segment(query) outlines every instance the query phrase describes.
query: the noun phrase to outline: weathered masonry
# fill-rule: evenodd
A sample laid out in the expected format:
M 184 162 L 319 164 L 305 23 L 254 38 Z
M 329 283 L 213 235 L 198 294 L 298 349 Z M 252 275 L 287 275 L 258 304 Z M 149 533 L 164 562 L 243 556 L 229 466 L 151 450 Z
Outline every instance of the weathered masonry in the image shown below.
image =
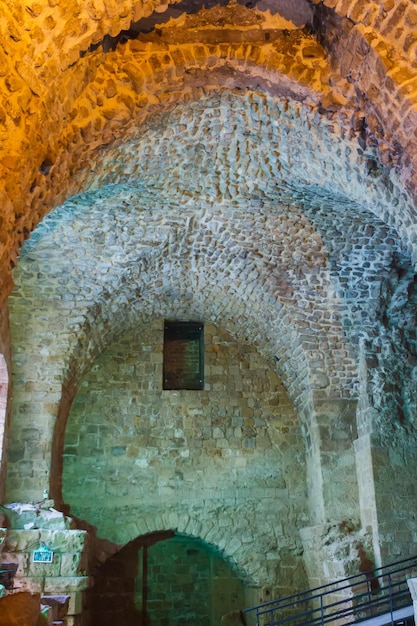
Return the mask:
M 361 571 L 364 561 L 380 566 L 417 553 L 417 3 L 398 0 L 218 0 L 173 2 L 121 0 L 0 0 L 0 528 L 0 564 L 12 579 L 0 605 L 24 601 L 36 626 L 41 598 L 65 598 L 45 613 L 68 626 L 217 624 L 230 611 Z

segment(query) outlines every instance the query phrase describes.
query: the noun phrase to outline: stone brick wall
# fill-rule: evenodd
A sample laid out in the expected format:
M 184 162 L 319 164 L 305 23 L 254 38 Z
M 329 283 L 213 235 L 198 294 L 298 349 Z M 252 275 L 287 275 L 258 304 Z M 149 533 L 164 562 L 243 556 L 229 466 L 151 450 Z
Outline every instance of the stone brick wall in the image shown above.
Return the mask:
M 306 521 L 305 487 L 299 476 L 305 471 L 300 427 L 284 389 L 276 376 L 250 343 L 239 343 L 209 323 L 205 327 L 205 387 L 203 391 L 162 391 L 163 320 L 139 325 L 108 348 L 86 374 L 72 405 L 65 436 L 63 482 L 63 499 L 71 508 L 71 513 L 98 527 L 98 534 L 122 545 L 147 532 L 161 530 L 176 530 L 204 540 L 222 550 L 236 565 L 246 581 L 267 587 L 273 583 L 281 593 L 290 590 L 303 573 L 298 530 Z M 295 559 L 286 559 L 289 548 Z
M 93 584 L 93 579 L 88 576 L 91 564 L 92 544 L 92 535 L 84 530 L 75 529 L 74 521 L 52 507 L 53 502 L 45 497 L 41 502 L 21 504 L 14 503 L 0 508 L 1 516 L 7 526 L 2 531 L 4 541 L 1 546 L 1 561 L 17 565 L 17 570 L 13 580 L 13 593 L 22 592 L 37 594 L 37 609 L 39 613 L 41 599 L 45 596 L 61 596 L 65 626 L 81 626 L 87 623 L 82 614 L 84 606 L 84 591 Z M 42 558 L 35 558 L 35 553 L 43 549 L 53 553 L 50 562 L 42 562 Z M 21 617 L 16 613 L 16 620 L 29 620 L 29 616 Z M 36 616 L 32 607 L 31 613 Z
M 46 595 L 75 593 L 85 590 L 89 584 L 89 580 L 82 566 L 82 561 L 86 567 L 88 562 L 82 554 L 86 549 L 88 538 L 86 531 L 70 530 L 54 530 L 45 529 L 41 530 L 8 530 L 6 545 L 2 557 L 5 561 L 17 563 L 19 567 L 13 584 L 16 589 L 30 590 Z M 52 563 L 37 563 L 33 561 L 33 552 L 39 548 L 40 544 L 44 544 L 54 552 L 54 558 Z
M 392 562 L 415 555 L 415 544 L 417 536 L 417 523 L 415 519 L 414 506 L 416 495 L 416 486 L 414 478 L 414 470 L 417 461 L 415 447 L 404 445 L 395 445 L 391 447 L 382 444 L 379 435 L 373 435 L 373 470 L 375 478 L 375 488 L 376 508 L 378 512 L 378 525 L 380 541 L 381 559 L 384 563 Z

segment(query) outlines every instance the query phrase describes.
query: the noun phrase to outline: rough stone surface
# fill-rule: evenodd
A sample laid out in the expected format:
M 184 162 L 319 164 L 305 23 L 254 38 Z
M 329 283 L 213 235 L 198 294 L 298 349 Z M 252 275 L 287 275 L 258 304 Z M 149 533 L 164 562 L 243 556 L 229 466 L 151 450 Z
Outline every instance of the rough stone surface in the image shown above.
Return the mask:
M 55 191 L 63 180 L 70 186 L 69 170 L 87 163 L 92 150 L 123 134 L 132 117 L 144 118 L 147 108 L 163 110 L 188 94 L 193 85 L 221 84 L 270 88 L 275 84 L 284 95 L 304 99 L 347 129 L 358 114 L 366 121 L 367 143 L 378 150 L 381 161 L 401 166 L 412 192 L 415 187 L 407 160 L 413 159 L 413 140 L 408 129 L 413 126 L 415 94 L 412 83 L 416 44 L 413 38 L 414 9 L 402 4 L 399 10 L 362 2 L 315 2 L 313 11 L 300 1 L 289 11 L 287 2 L 272 11 L 260 2 L 253 10 L 239 5 L 201 9 L 199 13 L 188 15 L 186 9 L 173 14 L 169 5 L 126 3 L 120 11 L 103 4 L 74 2 L 73 12 L 40 1 L 35 10 L 25 11 L 19 6 L 5 7 L 2 26 L 7 44 L 0 58 L 3 78 L 1 119 L 5 145 L 3 158 L 4 253 L 16 256 L 16 247 L 56 200 Z M 24 193 L 31 194 L 29 217 L 21 220 Z M 26 155 L 23 180 L 18 178 L 19 154 Z M 123 72 L 117 72 L 119 56 L 123 59 Z M 117 46 L 118 36 L 124 29 L 127 33 Z M 14 237 L 15 214 L 20 225 Z M 54 94 L 49 91 L 51 76 L 54 80 Z M 307 23 L 311 34 L 300 28 Z M 34 145 L 43 145 L 43 150 L 33 150 Z M 326 34 L 319 45 L 316 37 Z
M 13 503 L 3 506 L 0 505 L 0 510 L 4 515 L 7 522 L 14 530 L 25 530 L 29 531 L 38 529 L 47 530 L 56 530 L 61 531 L 74 529 L 74 524 L 73 520 L 59 511 L 53 508 L 53 501 L 45 499 L 37 503 L 23 503 L 19 502 Z
M 114 343 L 112 349 L 105 351 L 83 380 L 69 416 L 64 444 L 63 497 L 65 503 L 71 505 L 71 513 L 95 525 L 99 535 L 123 545 L 143 533 L 158 530 L 177 530 L 220 546 L 248 580 L 283 588 L 281 593 L 287 593 L 296 578 L 302 576 L 302 563 L 295 556 L 292 568 L 283 563 L 281 554 L 290 544 L 295 555 L 300 550 L 297 528 L 306 522 L 306 505 L 304 489 L 298 481 L 305 469 L 300 429 L 288 398 L 278 379 L 250 345 L 237 343 L 210 324 L 205 325 L 205 391 L 162 391 L 162 356 L 163 320 L 140 326 Z M 113 520 L 115 503 L 118 511 L 116 525 Z
M 230 415 L 221 415 L 219 379 L 201 395 L 202 420 L 220 419 L 202 441 L 210 489 L 227 464 L 236 472 L 218 499 L 205 497 L 188 512 L 149 510 L 145 522 L 137 523 L 139 507 L 129 509 L 119 475 L 105 481 L 101 495 L 124 500 L 125 540 L 159 528 L 178 528 L 241 557 L 243 570 L 272 592 L 278 560 L 276 537 L 287 537 L 278 549 L 283 568 L 301 564 L 299 528 L 316 529 L 317 547 L 305 537 L 304 565 L 311 581 L 349 572 L 357 563 L 351 557 L 361 537 L 377 563 L 411 554 L 417 533 L 415 516 L 417 380 L 416 294 L 417 102 L 417 12 L 414 2 L 347 0 L 267 0 L 212 3 L 117 0 L 43 0 L 27 5 L 0 0 L 0 392 L 0 502 L 22 503 L 10 516 L 12 531 L 70 533 L 73 522 L 41 514 L 42 530 L 24 508 L 51 499 L 62 508 L 61 478 L 72 507 L 84 506 L 71 456 L 94 470 L 90 480 L 98 490 L 98 466 L 107 478 L 111 468 L 126 477 L 131 459 L 139 459 L 147 488 L 168 494 L 192 475 L 191 464 L 198 468 L 197 437 L 175 436 L 178 415 L 197 428 L 199 418 L 182 398 L 163 405 L 157 388 L 135 387 L 131 362 L 114 365 L 118 381 L 137 402 L 146 429 L 136 425 L 134 407 L 123 400 L 117 386 L 119 430 L 106 405 L 99 405 L 116 434 L 113 447 L 101 421 L 93 422 L 95 397 L 86 394 L 85 381 L 100 387 L 98 367 L 117 348 L 128 354 L 122 339 L 165 318 L 200 319 L 255 355 L 247 368 L 253 391 L 227 388 L 226 408 L 236 399 L 242 419 L 256 419 L 243 413 L 266 408 L 251 437 L 228 432 Z M 265 451 L 265 465 L 255 470 L 257 495 L 248 508 L 257 528 L 248 543 L 261 539 L 266 562 L 256 571 L 246 567 L 243 536 L 248 538 L 249 520 L 233 542 L 227 530 L 240 498 L 237 460 L 259 459 Z M 282 495 L 280 469 L 292 467 L 285 455 L 296 449 L 293 442 L 283 454 L 282 435 L 290 413 L 305 469 L 295 486 Z M 52 594 L 68 584 L 74 591 L 88 584 L 89 576 L 77 578 L 70 552 L 46 585 Z M 266 394 L 265 378 L 285 387 L 289 406 L 284 413 L 253 396 Z M 214 378 L 227 374 L 231 386 L 239 379 L 226 360 L 207 373 Z M 295 534 L 282 532 L 276 513 L 282 502 Z M 155 341 L 149 354 L 156 382 L 161 364 Z M 164 415 L 164 432 L 151 422 L 153 401 Z M 91 506 L 91 517 L 111 535 L 110 523 Z M 354 533 L 333 532 L 326 548 L 326 529 L 341 529 L 352 519 Z M 281 447 L 275 447 L 266 424 L 282 419 L 275 432 Z M 43 573 L 31 579 L 32 588 L 43 589 Z M 268 524 L 261 528 L 257 509 L 267 511 Z M 27 567 L 26 557 L 19 552 L 19 568 Z M 210 527 L 210 515 L 225 525 Z M 85 443 L 92 440 L 97 459 Z M 298 506 L 289 506 L 294 492 Z

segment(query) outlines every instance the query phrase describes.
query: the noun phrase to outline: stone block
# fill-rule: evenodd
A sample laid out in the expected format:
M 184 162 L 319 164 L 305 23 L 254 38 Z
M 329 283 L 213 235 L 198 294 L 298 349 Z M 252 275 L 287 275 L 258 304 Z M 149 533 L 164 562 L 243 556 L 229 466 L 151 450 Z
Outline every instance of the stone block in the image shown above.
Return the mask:
M 52 563 L 39 563 L 33 561 L 33 551 L 28 562 L 27 576 L 31 577 L 35 577 L 58 576 L 61 568 L 61 557 L 58 553 L 54 553 Z
M 79 530 L 48 530 L 46 531 L 42 530 L 40 539 L 53 550 L 56 549 L 62 553 L 69 552 L 67 553 L 81 552 L 84 548 L 88 540 L 88 535 L 87 531 Z
M 27 591 L 33 593 L 37 593 L 42 594 L 44 587 L 44 578 L 42 577 L 38 578 L 34 577 L 29 577 L 23 576 L 25 577 L 19 577 L 15 578 L 14 585 L 15 590 L 23 591 Z
M 90 587 L 93 583 L 93 578 L 85 576 L 78 577 L 45 577 L 44 593 L 52 595 L 57 594 L 67 594 L 69 595 L 74 592 L 82 591 Z
M 32 504 L 16 503 L 4 506 L 4 510 L 11 521 L 12 528 L 24 530 L 27 525 L 32 524 L 37 528 L 48 529 L 59 529 L 63 530 L 70 529 L 73 522 L 70 518 L 66 517 L 62 512 L 58 511 L 53 508 L 53 501 L 47 500 L 39 506 Z
M 81 613 L 83 606 L 83 591 L 75 592 L 70 594 L 69 598 L 68 611 L 68 615 L 75 615 Z
M 76 576 L 79 572 L 81 561 L 81 557 L 80 553 L 66 553 L 61 555 L 61 561 L 60 572 L 61 576 L 65 577 L 69 577 Z
M 12 529 L 8 531 L 7 543 L 8 549 L 18 552 L 28 551 L 35 545 L 40 541 L 41 531 L 37 529 L 35 530 L 19 530 Z

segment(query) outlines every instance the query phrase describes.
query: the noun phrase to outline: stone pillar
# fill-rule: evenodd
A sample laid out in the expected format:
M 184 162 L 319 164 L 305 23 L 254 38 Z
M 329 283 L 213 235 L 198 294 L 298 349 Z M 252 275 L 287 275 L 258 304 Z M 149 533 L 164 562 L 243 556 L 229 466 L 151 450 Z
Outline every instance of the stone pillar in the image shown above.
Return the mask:
M 364 530 L 360 528 L 360 522 L 356 526 L 351 523 L 342 522 L 338 524 L 323 524 L 301 529 L 301 533 L 304 549 L 305 564 L 309 580 L 310 588 L 315 588 L 338 581 L 352 575 L 360 573 L 362 555 L 370 551 L 370 539 Z M 319 617 L 321 608 L 337 602 L 340 609 L 350 610 L 354 599 L 353 592 L 349 586 L 343 585 L 343 589 L 339 589 L 333 584 L 331 593 L 325 596 L 321 600 L 317 599 L 313 608 L 319 610 L 315 616 Z M 343 618 L 339 623 L 343 624 Z
M 363 550 L 367 557 L 374 562 L 370 529 L 363 525 L 360 513 L 360 503 L 355 451 L 357 402 L 343 399 L 324 400 L 320 397 L 315 397 L 314 413 L 309 422 L 309 457 L 307 463 L 307 473 L 311 526 L 302 529 L 301 534 L 304 550 L 304 560 L 310 587 L 314 588 L 353 575 L 360 573 L 361 561 L 358 550 Z M 330 600 L 334 601 L 344 599 L 334 594 Z M 351 602 L 351 594 L 346 593 L 346 601 Z
M 370 435 L 366 434 L 355 440 L 356 465 L 358 482 L 360 517 L 362 527 L 370 529 L 372 533 L 372 545 L 375 565 L 380 567 L 381 563 L 378 522 L 378 518 L 375 494 L 375 489 L 374 472 L 372 454 L 371 439 Z
M 379 538 L 378 515 L 375 493 L 375 480 L 372 447 L 372 427 L 374 411 L 369 402 L 368 391 L 368 371 L 366 359 L 364 341 L 360 339 L 359 348 L 359 397 L 357 411 L 357 423 L 358 439 L 354 442 L 356 461 L 356 466 L 359 495 L 360 518 L 363 528 L 368 528 L 372 534 L 372 546 L 375 566 L 381 566 L 381 555 Z
M 417 534 L 417 521 L 415 517 L 415 505 L 417 494 L 416 470 L 417 464 L 417 452 L 413 447 L 412 443 L 408 442 L 406 433 L 402 444 L 389 444 L 381 439 L 380 434 L 373 434 L 370 439 L 374 483 L 375 503 L 378 519 L 378 532 L 382 564 L 387 564 L 414 556 L 415 550 L 415 538 Z
M 363 550 L 367 553 L 371 552 L 371 537 L 361 526 L 359 522 L 343 522 L 337 523 L 329 523 L 304 528 L 300 531 L 304 549 L 305 563 L 310 586 L 315 587 L 321 586 L 352 575 L 359 574 L 361 563 L 359 551 Z
M 325 520 L 342 520 L 357 519 L 359 512 L 359 501 L 356 471 L 356 461 L 354 451 L 353 442 L 356 437 L 356 402 L 347 400 L 333 400 L 316 406 L 316 418 L 320 442 L 320 461 L 321 467 Z

